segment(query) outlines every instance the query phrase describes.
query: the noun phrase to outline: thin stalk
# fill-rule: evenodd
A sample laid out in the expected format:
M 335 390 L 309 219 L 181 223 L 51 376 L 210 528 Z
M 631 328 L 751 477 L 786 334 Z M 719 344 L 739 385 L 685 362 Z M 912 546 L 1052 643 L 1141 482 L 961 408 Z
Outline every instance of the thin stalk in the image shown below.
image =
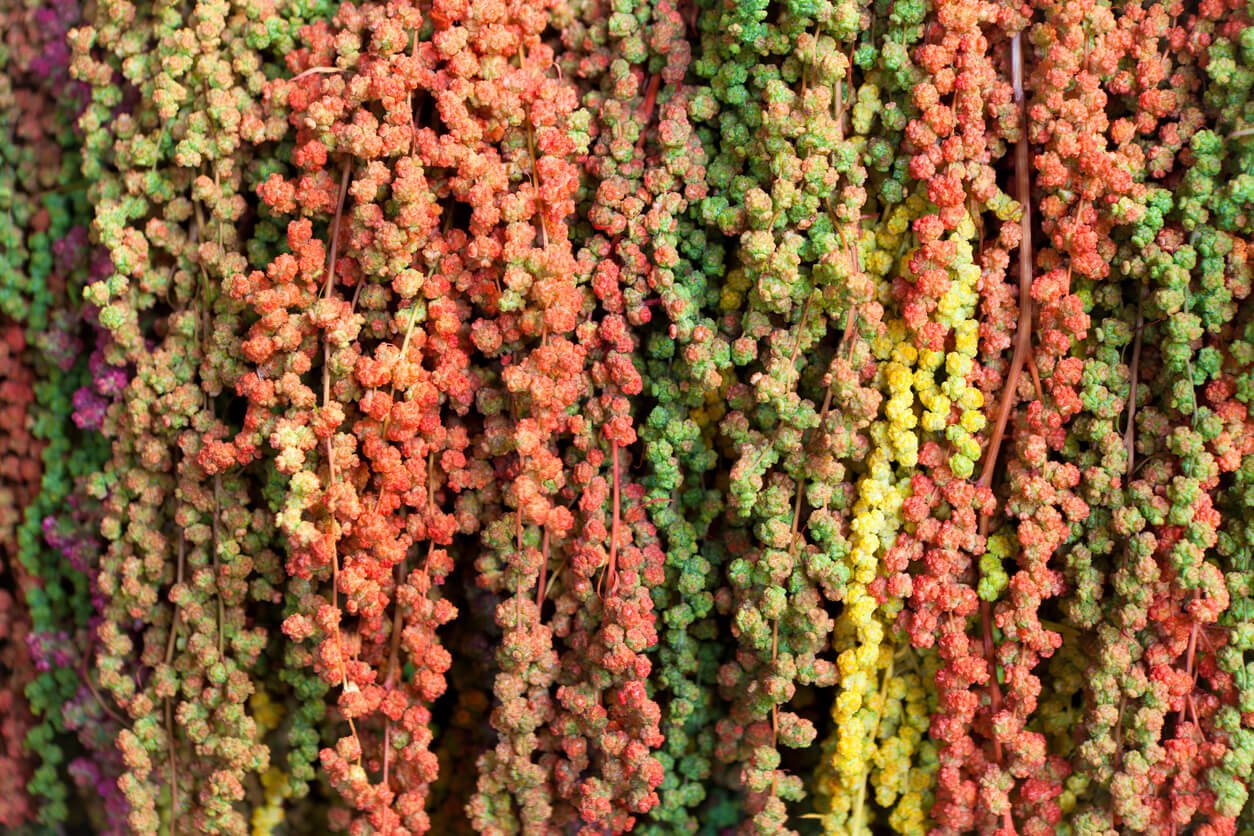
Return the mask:
M 1144 328 L 1143 312 L 1144 288 L 1142 287 L 1138 298 L 1137 313 L 1137 325 L 1130 371 L 1130 389 L 1128 401 L 1128 416 L 1124 439 L 1127 453 L 1127 472 L 1129 481 L 1133 475 L 1135 452 L 1134 442 L 1135 424 L 1135 416 L 1139 371 L 1139 364 L 1142 348 L 1142 340 Z
M 1024 89 L 1024 59 L 1021 33 L 1016 33 L 1012 40 L 1012 71 L 1014 100 L 1020 115 L 1020 135 L 1015 148 L 1015 172 L 1016 196 L 1021 208 L 1021 240 L 1019 254 L 1019 311 L 1013 355 L 997 413 L 993 434 L 989 443 L 977 485 L 986 488 L 991 486 L 1001 445 L 1017 393 L 1018 382 L 1031 351 L 1033 317 L 1031 291 L 1033 272 L 1030 165 L 1027 131 L 1028 121 Z M 990 667 L 990 704 L 994 715 L 1000 710 L 1002 694 L 997 678 L 996 655 L 992 629 L 992 607 L 990 602 L 980 601 L 980 616 L 984 651 Z M 1003 815 L 1003 825 L 1013 833 L 1013 812 L 1008 809 Z M 994 739 L 994 759 L 1000 765 L 1002 761 L 1002 748 L 999 740 Z M 988 514 L 981 514 L 980 534 L 987 534 Z

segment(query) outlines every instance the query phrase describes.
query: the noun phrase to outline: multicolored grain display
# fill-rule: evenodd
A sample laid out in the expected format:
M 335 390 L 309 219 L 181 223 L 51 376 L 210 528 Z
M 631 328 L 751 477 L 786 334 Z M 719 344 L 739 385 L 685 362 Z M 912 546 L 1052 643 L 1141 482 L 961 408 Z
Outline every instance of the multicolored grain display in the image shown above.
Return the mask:
M 1254 334 L 1254 4 L 1247 0 L 418 0 L 0 0 L 0 832 L 16 834 L 568 835 L 1009 834 L 1254 834 Z

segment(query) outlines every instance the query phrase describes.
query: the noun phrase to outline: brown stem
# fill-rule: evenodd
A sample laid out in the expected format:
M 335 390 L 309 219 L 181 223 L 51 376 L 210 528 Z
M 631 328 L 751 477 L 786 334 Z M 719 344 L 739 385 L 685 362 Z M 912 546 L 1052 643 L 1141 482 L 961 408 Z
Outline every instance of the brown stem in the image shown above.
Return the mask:
M 1000 684 L 997 679 L 994 639 L 992 633 L 992 624 L 991 603 L 987 601 L 981 601 L 980 605 L 984 651 L 990 665 L 990 702 L 992 711 L 995 715 L 1000 710 L 1002 698 Z M 1002 759 L 1002 748 L 1000 742 L 994 737 L 994 747 L 995 759 L 999 764 Z
M 343 69 L 335 67 L 322 66 L 310 68 L 292 77 L 291 81 L 297 81 L 308 76 L 320 74 L 336 74 L 344 71 Z
M 342 218 L 348 188 L 350 167 L 346 159 L 342 167 L 341 181 L 336 208 L 332 223 L 331 240 L 325 289 L 325 297 L 329 299 L 335 282 L 335 270 L 338 242 L 338 233 Z
M 845 327 L 836 351 L 837 354 L 847 348 L 848 357 L 852 358 L 856 343 L 854 329 L 857 319 L 858 305 L 851 297 L 850 306 L 846 319 Z M 851 267 L 856 276 L 862 272 L 859 258 L 856 247 L 848 242 L 845 235 L 845 229 L 842 225 L 841 238 Z M 830 398 L 830 386 L 828 386 L 828 395 Z
M 1186 675 L 1196 683 L 1195 662 L 1200 623 L 1195 620 L 1192 625 L 1186 648 Z M 1186 709 L 1192 708 L 1192 692 L 1187 697 L 1185 705 L 1179 710 L 1178 723 L 1183 724 Z M 1194 707 L 1195 719 L 1196 723 L 1196 711 Z
M 395 580 L 397 602 L 392 606 L 394 610 L 387 670 L 383 688 L 389 691 L 397 681 L 400 664 L 399 653 L 402 628 L 402 612 L 399 601 L 399 589 L 405 576 L 405 559 L 397 564 Z M 390 752 L 390 743 L 392 718 L 386 717 L 382 759 L 382 786 L 386 790 L 389 784 Z
M 990 673 L 990 705 L 993 715 L 1000 711 L 1002 700 L 1000 684 L 997 678 L 997 667 L 995 643 L 992 631 L 992 606 L 990 602 L 981 600 L 980 611 L 983 649 Z M 995 761 L 1000 765 L 1003 756 L 1001 742 L 994 737 L 993 744 Z M 986 515 L 981 517 L 979 530 L 982 537 L 987 534 L 988 519 Z
M 103 698 L 91 680 L 88 668 L 88 656 L 91 654 L 87 654 L 83 658 L 81 667 L 79 672 L 85 686 L 96 702 L 105 714 L 121 726 L 125 728 L 128 724 L 115 710 L 111 708 Z
M 543 198 L 538 177 L 538 156 L 536 152 L 536 146 L 534 126 L 529 114 L 525 117 L 526 125 L 528 149 L 531 166 L 530 174 L 536 202 L 538 207 L 543 206 Z M 546 248 L 549 236 L 543 210 L 541 209 L 536 216 L 538 222 L 537 229 L 541 249 Z M 518 50 L 519 69 L 525 69 L 526 58 L 521 44 Z
M 216 229 L 217 243 L 222 248 L 223 224 L 221 215 L 216 212 L 217 218 L 217 225 Z M 214 176 L 215 192 L 221 194 L 221 189 L 220 176 L 217 163 L 214 163 Z
M 415 97 L 418 91 L 416 87 L 411 93 L 409 97 L 411 130 L 410 134 L 410 153 L 414 155 L 417 151 L 417 140 L 418 126 L 417 113 L 415 107 Z M 417 55 L 420 39 L 416 31 L 411 49 L 411 60 L 417 63 Z
M 400 646 L 403 629 L 402 620 L 402 611 L 399 599 L 400 589 L 406 578 L 407 559 L 403 558 L 396 568 L 392 631 L 384 685 L 384 689 L 391 689 L 399 677 L 400 663 Z M 392 717 L 386 717 L 382 761 L 382 785 L 386 791 L 389 783 L 390 748 Z M 434 510 L 433 490 L 434 480 L 434 452 L 428 452 L 427 458 L 426 493 L 428 522 L 433 518 Z M 435 543 L 429 539 L 427 557 L 423 567 L 423 575 L 427 578 Z
M 1022 89 L 1022 54 L 1019 33 L 1012 42 L 1014 59 L 1015 98 L 1020 110 L 1022 124 L 1020 138 L 1016 145 L 1016 170 L 1015 174 L 1017 198 L 1021 206 L 1021 237 L 1019 261 L 1019 314 L 1016 330 L 1014 350 L 996 416 L 994 428 L 986 453 L 978 484 L 984 488 L 990 485 L 1011 410 L 1015 402 L 1018 381 L 1030 351 L 1032 335 L 1032 319 L 1031 286 L 1033 275 L 1029 159 L 1027 143 L 1027 118 Z
M 385 791 L 389 784 L 390 749 L 392 721 L 389 717 L 385 725 L 383 745 L 382 768 L 382 777 L 381 784 Z
M 536 603 L 538 612 L 542 607 L 547 591 L 547 572 L 550 553 L 549 540 L 549 532 L 546 526 L 543 532 L 542 539 L 542 560 L 537 588 L 536 599 Z
M 803 306 L 800 319 L 798 323 L 796 338 L 789 359 L 789 368 L 795 370 L 796 362 L 799 355 L 800 343 L 811 303 L 812 298 L 808 295 Z M 770 442 L 759 449 L 758 455 L 754 462 L 754 470 L 768 451 L 774 448 L 776 442 L 785 426 L 785 422 L 779 421 L 772 435 Z
M 1020 135 L 1015 148 L 1015 179 L 1017 199 L 1021 207 L 1021 239 L 1019 257 L 1019 312 L 1012 359 L 998 409 L 994 428 L 977 484 L 982 487 L 991 486 L 997 460 L 1017 391 L 1018 381 L 1030 354 L 1032 338 L 1032 313 L 1031 286 L 1033 275 L 1033 259 L 1030 180 L 1030 159 L 1027 134 L 1028 124 L 1023 82 L 1024 63 L 1021 33 L 1016 33 L 1012 40 L 1012 69 L 1014 98 L 1020 117 Z M 990 702 L 994 715 L 1001 709 L 1001 690 L 997 678 L 995 651 L 992 629 L 992 607 L 990 602 L 981 601 L 980 612 L 984 650 L 990 664 Z M 994 737 L 994 756 L 997 763 L 1002 763 L 1002 748 L 1000 742 Z M 1008 809 L 1003 816 L 1003 825 L 1013 832 L 1013 814 Z M 988 516 L 981 514 L 980 529 L 982 535 L 987 532 Z
M 889 686 L 893 681 L 893 675 L 896 659 L 895 654 L 890 657 L 881 680 L 880 686 L 876 696 L 875 711 L 875 724 L 868 739 L 873 742 L 877 740 L 882 723 L 884 711 L 884 705 Z M 859 778 L 853 806 L 854 812 L 851 818 L 853 822 L 851 833 L 856 835 L 863 833 L 863 822 L 865 811 L 865 805 L 867 781 L 867 776 L 865 769 Z
M 515 620 L 514 629 L 518 629 L 521 622 L 522 580 L 520 575 L 515 585 Z M 523 546 L 523 537 L 521 513 L 521 506 L 516 511 L 515 517 L 516 521 L 516 550 L 521 554 Z
M 181 611 L 176 603 L 171 625 L 171 630 L 167 643 L 164 660 L 165 664 L 169 665 L 172 660 L 175 647 L 176 637 Z M 182 531 L 180 531 L 176 569 L 176 585 L 182 585 L 184 576 L 185 556 L 185 540 Z
M 656 103 L 657 96 L 659 91 L 661 78 L 660 74 L 655 74 L 651 76 L 642 105 L 640 117 L 640 123 L 644 128 L 649 125 Z
M 1038 400 L 1043 404 L 1044 400 L 1044 395 L 1038 368 L 1034 358 L 1034 353 L 1029 352 L 1027 360 L 1027 366 L 1030 372 L 1036 396 Z
M 1116 726 L 1116 747 L 1115 758 L 1116 770 L 1121 769 L 1122 763 L 1122 721 L 1126 705 L 1126 695 L 1121 695 L 1120 700 Z
M 1128 458 L 1127 473 L 1130 481 L 1133 472 L 1135 451 L 1134 446 L 1135 416 L 1139 369 L 1139 363 L 1142 347 L 1142 339 L 1144 327 L 1143 314 L 1144 288 L 1142 287 L 1138 298 L 1136 331 L 1130 373 L 1130 389 L 1128 401 L 1128 416 L 1124 439 Z
M 411 300 L 411 311 L 409 320 L 399 353 L 396 360 L 392 365 L 390 372 L 392 377 L 389 394 L 389 403 L 395 398 L 396 387 L 395 376 L 396 367 L 405 358 L 415 325 L 418 306 L 415 300 Z M 380 437 L 380 441 L 385 441 L 390 421 L 391 413 L 390 409 L 384 420 Z M 382 491 L 379 498 L 381 502 Z
M 778 618 L 773 621 L 772 632 L 772 667 L 776 663 L 778 654 L 779 620 Z M 772 748 L 775 748 L 777 743 L 778 717 L 778 703 L 772 706 Z
M 164 700 L 164 710 L 168 744 L 168 759 L 170 772 L 171 798 L 171 836 L 177 836 L 178 799 L 178 774 L 175 747 L 175 726 L 173 720 L 173 706 L 169 697 Z M 180 607 L 176 603 L 172 622 L 170 635 L 167 644 L 164 661 L 167 666 L 171 664 L 175 647 L 178 624 L 181 613 Z M 176 572 L 176 585 L 183 584 L 185 561 L 185 540 L 180 530 Z
M 636 145 L 636 153 L 638 157 L 644 156 L 645 146 L 660 84 L 661 78 L 659 74 L 654 74 L 650 79 L 638 116 L 640 128 L 640 133 Z
M 220 504 L 220 475 L 215 475 L 213 485 L 213 498 L 214 506 L 212 524 L 212 536 L 213 564 L 215 577 L 218 624 L 218 650 L 220 655 L 224 654 L 225 640 L 225 607 L 221 591 L 221 570 L 218 552 L 220 539 L 219 526 Z
M 610 544 L 606 570 L 602 577 L 598 589 L 598 595 L 602 594 L 602 587 L 608 582 L 608 591 L 612 596 L 617 586 L 616 563 L 621 516 L 619 449 L 617 442 L 611 442 L 612 478 L 612 523 L 610 535 Z
M 836 123 L 836 138 L 838 142 L 843 141 L 843 124 L 844 104 L 843 95 L 844 79 L 837 79 L 836 81 L 832 104 L 833 106 L 833 117 Z M 816 36 L 816 48 L 819 39 Z
M 331 231 L 331 241 L 324 294 L 329 299 L 334 288 L 336 272 L 336 258 L 338 247 L 338 235 L 347 193 L 350 169 L 347 159 L 342 168 L 341 184 Z M 338 553 L 339 527 L 338 522 L 332 514 L 331 521 L 333 539 L 332 552 L 332 576 L 331 607 L 338 610 L 338 587 L 340 567 Z M 331 394 L 330 373 L 330 342 L 323 338 L 323 366 L 322 370 L 323 406 L 329 403 Z M 344 654 L 342 632 L 337 618 L 334 630 L 334 636 L 340 668 L 341 688 L 347 690 L 348 684 Z M 337 478 L 332 437 L 326 439 L 326 449 L 328 473 L 328 483 L 333 485 Z M 361 747 L 354 720 L 350 716 L 347 721 L 358 752 L 357 765 L 361 762 Z
M 178 808 L 178 772 L 174 741 L 174 728 L 173 711 L 171 701 L 167 698 L 165 702 L 165 723 L 169 742 L 168 757 L 170 776 L 171 797 L 170 830 L 171 836 L 177 836 Z
M 394 606 L 392 630 L 386 676 L 384 682 L 384 688 L 391 688 L 398 679 L 398 672 L 400 668 L 399 653 L 403 629 L 402 624 L 402 611 L 398 601 Z M 406 561 L 402 560 L 397 566 L 394 581 L 399 595 L 399 588 L 404 582 L 406 566 Z

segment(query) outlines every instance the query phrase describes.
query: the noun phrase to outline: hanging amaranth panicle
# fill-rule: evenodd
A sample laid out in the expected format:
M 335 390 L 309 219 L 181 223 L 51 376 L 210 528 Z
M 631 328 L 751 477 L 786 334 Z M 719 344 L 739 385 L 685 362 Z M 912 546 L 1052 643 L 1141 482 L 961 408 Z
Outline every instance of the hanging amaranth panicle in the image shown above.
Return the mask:
M 100 530 L 109 546 L 96 580 L 101 610 L 93 675 L 126 724 L 115 741 L 127 769 L 118 784 L 127 799 L 131 829 L 244 833 L 248 786 L 268 765 L 269 749 L 247 707 L 268 630 L 251 608 L 272 602 L 278 569 L 267 512 L 253 506 L 251 476 L 211 456 L 218 438 L 230 431 L 217 406 L 242 374 L 240 305 L 224 293 L 223 282 L 244 267 L 245 176 L 252 159 L 248 145 L 265 139 L 266 120 L 259 93 L 266 56 L 249 44 L 247 14 L 225 3 L 198 3 L 187 19 L 123 2 L 96 7 L 87 25 L 71 32 L 75 76 L 91 85 L 93 101 L 79 122 L 85 132 L 83 169 L 95 210 L 93 233 L 107 252 L 113 268 L 83 291 L 108 335 L 104 360 L 135 372 L 101 426 L 113 450 L 94 491 L 105 501 Z
M 456 193 L 456 176 L 428 181 L 426 170 L 450 165 L 435 132 L 418 121 L 428 102 L 448 93 L 442 38 L 419 42 L 423 14 L 404 3 L 346 7 L 331 21 L 306 28 L 304 47 L 288 58 L 295 76 L 267 88 L 270 101 L 285 108 L 295 132 L 295 177 L 271 176 L 258 191 L 276 215 L 301 214 L 288 224 L 288 249 L 264 270 L 234 279 L 231 294 L 250 301 L 259 318 L 243 348 L 258 368 L 239 383 L 251 404 L 244 432 L 219 452 L 259 456 L 263 444 L 275 449 L 277 467 L 289 477 L 279 521 L 289 547 L 285 635 L 308 648 L 295 659 L 313 668 L 325 685 L 306 690 L 310 701 L 334 693 L 339 731 L 318 758 L 348 809 L 332 811 L 331 824 L 391 832 L 428 832 L 427 796 L 439 770 L 432 745 L 430 705 L 443 693 L 450 659 L 435 631 L 456 617 L 456 608 L 438 592 L 453 566 L 452 538 L 477 531 L 482 510 L 470 496 L 492 485 L 491 463 L 472 452 L 472 430 L 463 420 L 474 403 L 480 377 L 470 366 L 472 299 L 487 288 L 462 259 L 466 235 L 441 226 L 440 198 Z M 329 222 L 319 237 L 310 219 Z M 367 49 L 339 51 L 349 43 L 366 43 Z
M 496 614 L 504 634 L 493 717 L 501 742 L 480 761 L 480 791 L 469 806 L 474 824 L 487 832 L 538 832 L 571 824 L 623 833 L 654 805 L 662 768 L 650 751 L 660 745 L 659 710 L 644 687 L 652 665 L 642 654 L 657 642 L 649 588 L 662 582 L 662 555 L 628 472 L 636 437 L 628 397 L 640 393 L 641 381 L 630 356 L 635 349 L 621 290 L 606 281 L 576 282 L 592 272 L 591 252 L 575 260 L 568 227 L 579 170 L 570 161 L 582 146 L 574 89 L 551 74 L 552 51 L 538 39 L 546 22 L 518 15 L 519 40 L 505 70 L 518 75 L 521 99 L 484 102 L 485 136 L 465 135 L 466 152 L 452 146 L 450 155 L 500 156 L 499 193 L 472 194 L 473 267 L 504 285 L 500 293 L 475 299 L 483 314 L 472 326 L 474 344 L 487 358 L 500 361 L 499 377 L 485 389 L 486 444 L 507 479 L 503 512 L 486 533 L 489 552 L 480 561 L 483 582 L 504 595 Z M 548 598 L 555 600 L 550 625 L 541 623 Z M 472 5 L 465 23 L 471 26 L 481 9 Z

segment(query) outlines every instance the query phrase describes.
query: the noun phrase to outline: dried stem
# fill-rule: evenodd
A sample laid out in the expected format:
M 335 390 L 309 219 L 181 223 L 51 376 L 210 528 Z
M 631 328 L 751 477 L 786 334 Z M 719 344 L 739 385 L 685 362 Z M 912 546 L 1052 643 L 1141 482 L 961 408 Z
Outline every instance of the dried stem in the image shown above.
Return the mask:
M 1135 449 L 1134 443 L 1135 427 L 1135 416 L 1139 371 L 1139 365 L 1144 327 L 1143 311 L 1144 291 L 1142 286 L 1138 299 L 1136 332 L 1130 369 L 1130 388 L 1128 400 L 1128 415 L 1124 438 L 1127 454 L 1127 473 L 1130 480 L 1134 469 Z
M 977 484 L 986 488 L 991 486 L 1002 441 L 1016 398 L 1019 379 L 1031 353 L 1033 315 L 1031 293 L 1033 274 L 1033 261 L 1028 121 L 1023 82 L 1024 62 L 1021 32 L 1012 38 L 1012 69 L 1014 98 L 1020 117 L 1020 135 L 1015 148 L 1015 174 L 1016 196 L 1021 208 L 1021 238 L 1019 254 L 1019 314 L 1011 363 L 997 412 L 995 424 Z M 990 669 L 990 700 L 992 713 L 996 714 L 1001 708 L 1001 690 L 997 678 L 995 645 L 992 632 L 992 604 L 981 600 L 980 615 L 984 650 Z M 1013 833 L 1013 813 L 1008 809 L 1003 816 L 1003 826 Z M 994 738 L 994 758 L 999 765 L 1002 760 L 1001 742 Z M 981 514 L 980 531 L 982 536 L 987 533 L 989 514 Z
M 170 836 L 177 836 L 178 798 L 178 770 L 175 749 L 175 729 L 172 700 L 167 697 L 164 701 L 164 716 L 167 734 L 168 748 L 168 759 L 170 774 L 171 800 Z M 181 612 L 180 607 L 176 603 L 171 625 L 171 630 L 166 649 L 164 661 L 167 666 L 171 664 L 175 647 L 177 631 Z M 176 585 L 182 585 L 184 578 L 185 556 L 185 540 L 180 530 L 176 575 Z
M 612 479 L 612 522 L 610 536 L 609 553 L 606 570 L 598 587 L 598 595 L 602 596 L 602 588 L 608 586 L 609 595 L 613 595 L 617 587 L 618 581 L 616 571 L 618 541 L 620 534 L 621 512 L 619 446 L 616 441 L 611 443 Z
M 324 294 L 328 300 L 334 288 L 336 275 L 336 257 L 338 249 L 338 235 L 347 193 L 350 168 L 346 160 L 342 168 L 341 185 L 331 229 L 331 241 Z M 333 530 L 331 607 L 338 611 L 338 592 L 340 568 L 338 550 L 338 541 L 340 533 L 338 521 L 332 516 L 331 523 Z M 323 343 L 322 391 L 322 403 L 324 407 L 329 403 L 331 394 L 330 373 L 330 342 L 324 338 Z M 348 684 L 341 629 L 337 618 L 334 630 L 334 635 L 339 663 L 341 688 L 347 690 Z M 326 449 L 329 485 L 333 485 L 337 478 L 332 437 L 326 439 Z M 358 751 L 357 764 L 361 761 L 361 748 L 354 720 L 350 716 L 347 720 Z

